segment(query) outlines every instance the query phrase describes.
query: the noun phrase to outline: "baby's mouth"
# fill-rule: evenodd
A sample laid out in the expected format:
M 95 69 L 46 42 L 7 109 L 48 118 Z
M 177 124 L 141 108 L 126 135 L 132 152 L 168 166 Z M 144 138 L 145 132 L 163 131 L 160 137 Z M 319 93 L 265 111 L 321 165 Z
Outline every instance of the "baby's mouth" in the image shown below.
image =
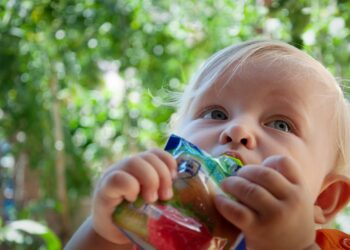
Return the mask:
M 231 151 L 227 151 L 229 152 L 225 152 L 225 153 L 221 155 L 224 155 L 238 159 L 242 164 L 243 166 L 245 163 L 245 162 L 241 155 L 239 153 Z

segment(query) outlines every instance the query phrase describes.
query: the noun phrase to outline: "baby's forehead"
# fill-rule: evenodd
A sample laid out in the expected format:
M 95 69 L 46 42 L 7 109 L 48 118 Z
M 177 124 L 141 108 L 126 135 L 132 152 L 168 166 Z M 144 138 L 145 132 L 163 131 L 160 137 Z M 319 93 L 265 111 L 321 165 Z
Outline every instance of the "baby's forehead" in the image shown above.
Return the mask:
M 215 99 L 216 101 L 237 98 L 237 94 L 244 95 L 246 99 L 259 101 L 258 97 L 265 100 L 277 100 L 293 104 L 298 103 L 313 110 L 322 110 L 327 113 L 331 114 L 337 99 L 341 96 L 336 81 L 329 76 L 326 70 L 312 62 L 298 60 L 294 57 L 283 58 L 275 60 L 268 58 L 258 57 L 260 58 L 251 58 L 242 63 L 237 67 L 234 63 L 229 67 L 210 84 L 207 84 L 206 88 L 199 89 L 193 93 L 196 97 L 197 103 L 205 102 L 206 99 L 210 100 Z M 257 105 L 264 105 L 263 101 Z
M 217 78 L 209 76 L 209 78 L 214 79 L 211 83 L 207 85 L 207 89 L 211 88 L 217 89 L 218 82 L 221 83 L 221 89 L 227 85 L 236 84 L 240 82 L 244 82 L 244 78 L 249 78 L 258 73 L 260 78 L 256 81 L 263 81 L 265 76 L 269 80 L 267 81 L 277 82 L 279 88 L 288 87 L 289 84 L 295 84 L 305 88 L 307 84 L 312 84 L 315 93 L 320 92 L 329 94 L 334 93 L 339 94 L 341 91 L 338 84 L 335 79 L 324 66 L 301 51 L 297 51 L 289 54 L 280 55 L 269 51 L 263 54 L 253 55 L 247 58 L 234 61 L 227 67 L 222 70 L 221 74 L 216 74 Z M 260 87 L 267 87 L 264 85 Z
M 201 68 L 195 75 L 182 96 L 180 107 L 181 111 L 178 113 L 184 112 L 190 108 L 194 98 L 204 97 L 208 90 L 211 96 L 227 85 L 236 84 L 232 79 L 238 75 L 242 76 L 241 72 L 248 71 L 255 75 L 254 69 L 258 67 L 262 67 L 262 71 L 266 70 L 266 75 L 272 72 L 276 74 L 275 80 L 280 82 L 281 86 L 290 83 L 301 85 L 307 82 L 314 83 L 314 90 L 311 95 L 319 95 L 324 100 L 323 96 L 335 96 L 335 98 L 342 98 L 342 92 L 338 84 L 335 79 L 322 64 L 304 52 L 284 43 L 265 41 L 255 41 L 236 46 L 232 46 L 224 49 L 213 55 Z M 325 99 L 330 100 L 330 98 Z

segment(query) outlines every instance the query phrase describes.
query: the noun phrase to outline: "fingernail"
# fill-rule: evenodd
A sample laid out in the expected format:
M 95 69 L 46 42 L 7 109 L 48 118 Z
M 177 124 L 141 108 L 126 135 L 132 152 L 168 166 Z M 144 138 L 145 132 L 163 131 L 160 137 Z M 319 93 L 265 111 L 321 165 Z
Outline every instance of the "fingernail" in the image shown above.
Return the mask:
M 163 191 L 163 195 L 164 199 L 169 199 L 173 196 L 173 192 L 172 189 L 166 189 Z
M 172 170 L 171 173 L 172 180 L 173 179 L 175 179 L 177 175 L 177 171 L 176 170 Z
M 155 192 L 151 194 L 150 197 L 150 202 L 156 202 L 154 201 L 158 200 L 158 196 L 156 192 Z
M 225 201 L 230 200 L 230 197 L 226 194 L 218 194 L 217 196 L 216 194 L 216 199 L 223 200 Z

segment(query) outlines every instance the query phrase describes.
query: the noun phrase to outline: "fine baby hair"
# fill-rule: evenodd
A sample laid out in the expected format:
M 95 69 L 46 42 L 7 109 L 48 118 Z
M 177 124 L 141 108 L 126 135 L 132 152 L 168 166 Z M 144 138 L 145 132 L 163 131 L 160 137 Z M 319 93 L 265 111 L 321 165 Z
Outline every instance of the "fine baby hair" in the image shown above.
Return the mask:
M 343 175 L 350 176 L 350 140 L 350 113 L 349 102 L 346 98 L 335 77 L 320 63 L 306 53 L 284 42 L 271 40 L 252 40 L 227 47 L 219 51 L 210 57 L 192 78 L 184 91 L 177 100 L 177 113 L 172 117 L 171 127 L 175 132 L 179 131 L 182 125 L 185 121 L 186 114 L 192 102 L 193 97 L 200 95 L 215 83 L 220 78 L 225 74 L 229 74 L 224 80 L 228 85 L 235 74 L 246 67 L 254 67 L 254 62 L 263 59 L 269 64 L 267 66 L 277 67 L 286 63 L 293 65 L 293 68 L 288 68 L 288 72 L 285 72 L 286 76 L 291 77 L 301 76 L 318 82 L 320 88 L 328 88 L 329 96 L 319 96 L 320 102 L 328 98 L 333 98 L 334 102 L 334 113 L 332 122 L 336 123 L 337 134 L 335 139 L 337 147 L 338 157 L 334 165 L 333 171 Z M 219 92 L 220 88 L 215 91 Z

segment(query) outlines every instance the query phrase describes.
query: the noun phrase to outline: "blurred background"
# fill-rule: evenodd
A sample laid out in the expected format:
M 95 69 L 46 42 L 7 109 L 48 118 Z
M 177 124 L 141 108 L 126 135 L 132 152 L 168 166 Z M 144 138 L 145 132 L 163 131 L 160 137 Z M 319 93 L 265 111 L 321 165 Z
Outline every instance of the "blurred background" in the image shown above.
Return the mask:
M 344 84 L 348 85 L 350 77 L 350 0 L 205 0 L 201 1 L 185 0 L 162 1 L 158 0 L 56 0 L 2 0 L 0 4 L 0 218 L 0 249 L 60 249 L 89 212 L 89 204 L 94 183 L 103 169 L 128 154 L 156 146 L 162 147 L 167 137 L 167 124 L 174 109 L 161 104 L 167 101 L 167 91 L 181 91 L 191 75 L 206 58 L 214 52 L 224 47 L 247 39 L 263 37 L 281 39 L 303 49 L 326 65 Z M 335 220 L 335 226 L 350 233 L 350 210 L 348 209 Z

